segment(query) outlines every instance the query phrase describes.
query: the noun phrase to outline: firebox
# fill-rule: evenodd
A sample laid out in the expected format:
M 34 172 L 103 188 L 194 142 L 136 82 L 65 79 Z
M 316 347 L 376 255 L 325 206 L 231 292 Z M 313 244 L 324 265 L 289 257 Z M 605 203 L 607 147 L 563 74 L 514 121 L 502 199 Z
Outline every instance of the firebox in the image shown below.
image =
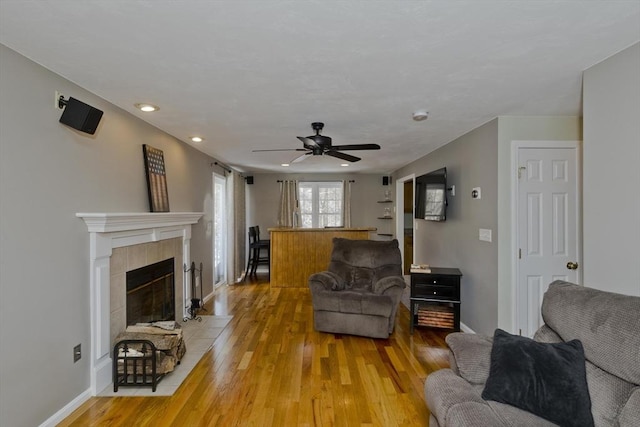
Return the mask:
M 126 322 L 127 326 L 139 323 L 147 323 L 159 321 L 175 320 L 175 297 L 174 274 L 174 257 L 166 260 L 126 272 Z

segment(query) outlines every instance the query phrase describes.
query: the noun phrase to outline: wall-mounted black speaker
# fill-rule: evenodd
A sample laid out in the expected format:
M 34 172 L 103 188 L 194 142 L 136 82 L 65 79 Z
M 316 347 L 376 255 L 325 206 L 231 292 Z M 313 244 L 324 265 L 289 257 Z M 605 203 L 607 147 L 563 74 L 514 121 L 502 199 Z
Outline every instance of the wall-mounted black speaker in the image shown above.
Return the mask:
M 72 97 L 70 97 L 68 101 L 60 101 L 65 107 L 59 122 L 81 131 L 93 135 L 97 128 L 103 114 L 103 111 L 99 110 Z
M 383 176 L 382 179 L 382 185 L 385 186 L 390 185 L 391 181 L 391 177 L 389 176 Z
M 246 179 L 246 183 L 250 185 L 254 184 L 254 177 L 252 176 L 247 176 Z

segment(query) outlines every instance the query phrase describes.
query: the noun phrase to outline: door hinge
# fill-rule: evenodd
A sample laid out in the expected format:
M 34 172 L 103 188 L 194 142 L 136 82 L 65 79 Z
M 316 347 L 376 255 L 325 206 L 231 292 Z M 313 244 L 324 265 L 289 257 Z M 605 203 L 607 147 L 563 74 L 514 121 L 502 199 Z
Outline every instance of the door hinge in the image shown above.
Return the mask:
M 522 256 L 522 252 L 520 247 L 518 250 L 518 259 L 521 259 L 522 258 L 521 254 Z
M 522 329 L 519 329 L 519 335 L 522 336 Z
M 521 179 L 522 175 L 522 171 L 527 169 L 525 168 L 527 167 L 522 166 L 524 167 L 519 167 L 518 170 L 518 179 Z

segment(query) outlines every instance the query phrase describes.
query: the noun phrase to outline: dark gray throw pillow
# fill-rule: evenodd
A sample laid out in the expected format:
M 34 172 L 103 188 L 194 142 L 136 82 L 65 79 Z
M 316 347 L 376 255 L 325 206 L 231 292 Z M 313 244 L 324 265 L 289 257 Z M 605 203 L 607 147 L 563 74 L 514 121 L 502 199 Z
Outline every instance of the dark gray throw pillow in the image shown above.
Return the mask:
M 539 343 L 529 338 L 512 335 L 500 329 L 496 329 L 491 352 L 489 376 L 482 394 L 482 398 L 508 404 L 532 413 L 561 426 L 592 427 L 594 423 L 591 411 L 591 402 L 587 386 L 583 344 L 578 340 L 561 343 Z

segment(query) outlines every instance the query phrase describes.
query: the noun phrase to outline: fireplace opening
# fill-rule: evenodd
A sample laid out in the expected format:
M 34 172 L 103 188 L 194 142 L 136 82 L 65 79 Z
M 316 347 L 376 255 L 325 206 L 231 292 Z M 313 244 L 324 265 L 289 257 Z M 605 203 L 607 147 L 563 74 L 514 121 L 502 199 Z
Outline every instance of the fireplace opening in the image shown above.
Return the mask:
M 149 323 L 157 321 L 175 321 L 175 296 L 174 273 L 174 258 L 126 272 L 126 322 L 127 326 L 139 323 Z

